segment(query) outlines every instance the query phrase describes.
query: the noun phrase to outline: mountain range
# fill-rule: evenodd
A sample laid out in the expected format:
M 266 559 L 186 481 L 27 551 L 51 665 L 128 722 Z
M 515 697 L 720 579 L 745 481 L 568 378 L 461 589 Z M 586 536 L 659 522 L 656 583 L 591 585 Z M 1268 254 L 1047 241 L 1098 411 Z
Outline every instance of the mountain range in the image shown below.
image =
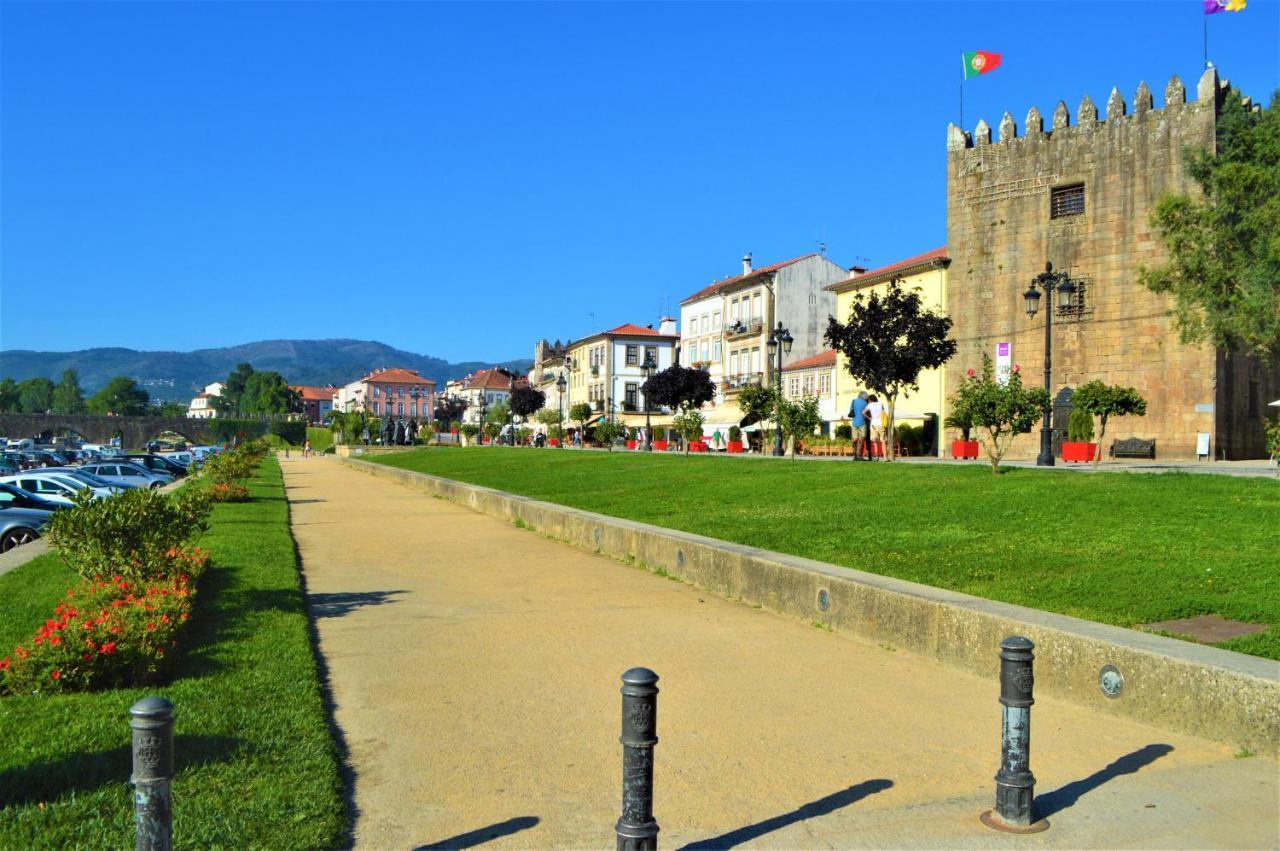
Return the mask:
M 76 368 L 85 396 L 105 385 L 111 378 L 124 375 L 135 379 L 154 399 L 186 401 L 208 384 L 225 379 L 238 363 L 248 362 L 257 370 L 276 370 L 291 384 L 324 386 L 347 384 L 374 370 L 386 367 L 399 367 L 413 370 L 442 384 L 479 369 L 498 365 L 524 373 L 531 365 L 529 358 L 495 363 L 478 361 L 457 363 L 400 350 L 379 342 L 347 339 L 320 340 L 274 340 L 185 352 L 161 351 L 139 351 L 123 348 L 97 348 L 71 352 L 39 352 L 27 350 L 0 350 L 0 378 L 10 377 L 17 381 L 43 376 L 57 382 L 65 368 Z

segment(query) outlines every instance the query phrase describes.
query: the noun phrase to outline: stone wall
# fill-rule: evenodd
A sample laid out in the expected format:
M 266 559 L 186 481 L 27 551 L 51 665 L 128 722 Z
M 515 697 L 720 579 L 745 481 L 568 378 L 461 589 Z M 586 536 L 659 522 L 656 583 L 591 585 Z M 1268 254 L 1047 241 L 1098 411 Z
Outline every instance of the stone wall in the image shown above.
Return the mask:
M 1148 215 L 1164 194 L 1197 191 L 1183 170 L 1186 148 L 1215 149 L 1216 119 L 1229 86 L 1211 68 L 1199 81 L 1196 100 L 1187 102 L 1184 85 L 1175 76 L 1164 89 L 1164 106 L 1157 110 L 1145 82 L 1138 87 L 1131 115 L 1119 90 L 1113 90 L 1102 117 L 1087 95 L 1080 103 L 1073 125 L 1065 103 L 1059 102 L 1047 130 L 1037 109 L 1030 109 L 1021 136 L 1011 115 L 1004 114 L 995 141 L 984 120 L 971 135 L 949 127 L 947 163 L 948 251 L 951 257 L 947 305 L 960 346 L 947 380 L 949 397 L 969 367 L 979 368 L 983 351 L 994 356 L 996 342 L 1008 341 L 1028 383 L 1041 384 L 1047 297 L 1034 320 L 1025 315 L 1023 292 L 1048 261 L 1085 284 L 1085 310 L 1080 315 L 1053 317 L 1053 392 L 1094 379 L 1135 387 L 1148 401 L 1148 415 L 1110 423 L 1107 440 L 1133 435 L 1156 439 L 1160 459 L 1194 457 L 1197 432 L 1208 432 L 1230 458 L 1260 453 L 1260 430 L 1227 413 L 1242 407 L 1246 387 L 1236 379 L 1242 367 L 1223 368 L 1223 359 L 1214 350 L 1181 345 L 1168 312 L 1168 298 L 1148 291 L 1138 281 L 1138 268 L 1162 262 L 1163 252 Z M 1084 213 L 1051 218 L 1051 189 L 1083 184 Z M 1037 431 L 1016 442 L 1012 455 L 1029 458 L 1038 452 Z
M 122 436 L 124 447 L 138 449 L 167 430 L 176 433 L 197 444 L 206 443 L 212 432 L 212 420 L 174 417 L 63 415 L 0 413 L 0 435 L 12 439 L 33 438 L 46 433 L 68 431 L 78 434 L 88 442 L 105 444 L 118 434 Z

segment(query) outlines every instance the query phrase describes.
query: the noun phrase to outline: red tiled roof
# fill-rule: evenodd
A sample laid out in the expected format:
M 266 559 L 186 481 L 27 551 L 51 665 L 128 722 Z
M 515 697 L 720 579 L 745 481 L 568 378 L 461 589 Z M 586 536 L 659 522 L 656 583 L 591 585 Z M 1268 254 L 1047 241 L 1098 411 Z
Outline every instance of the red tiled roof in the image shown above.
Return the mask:
M 464 379 L 463 384 L 463 390 L 478 389 L 510 390 L 512 386 L 512 376 L 495 368 L 480 370 Z M 528 386 L 527 378 L 520 376 L 514 376 L 514 386 L 518 388 Z
M 434 386 L 436 382 L 422 377 L 415 371 L 399 368 L 390 368 L 372 372 L 360 380 L 367 382 L 375 382 L 409 384 L 430 385 Z
M 682 301 L 682 305 L 692 302 L 717 292 L 720 288 L 738 283 L 754 276 L 779 270 L 787 266 L 818 255 L 814 252 L 787 261 L 755 269 L 748 273 L 712 283 Z
M 784 372 L 789 371 L 813 368 L 830 367 L 835 366 L 837 354 L 835 350 L 826 350 L 816 355 L 788 364 L 783 367 Z
M 605 335 L 628 336 L 645 336 L 678 337 L 678 335 L 666 335 L 654 329 L 639 326 L 632 323 L 627 323 L 601 333 Z
M 843 287 L 851 282 L 861 283 L 865 279 L 892 277 L 893 273 L 937 260 L 947 259 L 947 249 L 945 245 L 912 257 L 883 266 L 844 280 L 827 285 L 824 289 L 831 290 Z
M 299 393 L 301 398 L 305 401 L 331 401 L 336 389 L 329 387 L 303 386 L 290 386 L 289 388 Z

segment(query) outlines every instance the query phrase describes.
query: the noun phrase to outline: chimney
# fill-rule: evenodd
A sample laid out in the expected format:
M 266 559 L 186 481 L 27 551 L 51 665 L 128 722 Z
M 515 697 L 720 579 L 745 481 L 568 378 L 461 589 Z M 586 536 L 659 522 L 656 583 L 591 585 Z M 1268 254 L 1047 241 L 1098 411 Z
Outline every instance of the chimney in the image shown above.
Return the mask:
M 664 335 L 668 335 L 672 336 L 677 335 L 677 319 L 670 317 L 663 317 L 659 324 L 659 332 Z
M 863 274 L 867 271 L 867 267 L 855 265 L 848 268 L 850 278 L 854 278 Z
M 743 271 L 742 275 L 749 275 L 752 271 L 752 254 L 749 252 L 742 257 Z

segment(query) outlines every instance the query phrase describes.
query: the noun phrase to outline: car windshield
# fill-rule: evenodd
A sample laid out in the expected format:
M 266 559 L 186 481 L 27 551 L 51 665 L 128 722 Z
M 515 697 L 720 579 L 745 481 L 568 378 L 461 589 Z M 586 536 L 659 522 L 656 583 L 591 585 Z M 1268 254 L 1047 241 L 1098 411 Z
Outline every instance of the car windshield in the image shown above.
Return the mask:
M 67 472 L 67 475 L 74 477 L 90 485 L 97 487 L 113 487 L 112 483 L 86 470 L 73 470 Z

